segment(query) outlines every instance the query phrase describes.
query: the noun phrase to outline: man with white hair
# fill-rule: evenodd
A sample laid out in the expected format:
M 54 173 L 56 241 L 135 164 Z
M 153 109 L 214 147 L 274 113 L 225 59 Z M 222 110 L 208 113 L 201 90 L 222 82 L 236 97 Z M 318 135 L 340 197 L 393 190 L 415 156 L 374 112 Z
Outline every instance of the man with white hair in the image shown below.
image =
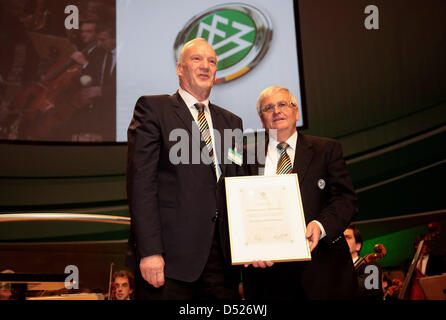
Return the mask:
M 308 262 L 294 262 L 274 263 L 270 261 L 253 261 L 251 266 L 245 265 L 244 285 L 246 298 L 273 299 L 352 299 L 356 291 L 356 279 L 347 243 L 342 233 L 357 212 L 357 200 L 348 169 L 343 158 L 341 144 L 332 139 L 309 136 L 298 133 L 295 125 L 300 117 L 296 99 L 288 89 L 280 86 L 273 86 L 265 89 L 260 95 L 257 104 L 257 112 L 267 133 L 264 140 L 257 138 L 255 149 L 248 145 L 247 151 L 261 150 L 265 152 L 257 151 L 255 164 L 246 164 L 246 172 L 251 175 L 271 175 L 297 173 L 306 223 L 306 234 L 312 254 L 312 260 Z M 246 158 L 252 158 L 249 154 Z

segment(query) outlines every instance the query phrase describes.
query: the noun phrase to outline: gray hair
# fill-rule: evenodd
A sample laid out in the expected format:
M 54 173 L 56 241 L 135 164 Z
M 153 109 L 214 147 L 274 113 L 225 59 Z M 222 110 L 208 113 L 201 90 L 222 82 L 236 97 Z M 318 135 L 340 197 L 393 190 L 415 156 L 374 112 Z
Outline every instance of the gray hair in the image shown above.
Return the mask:
M 279 86 L 270 86 L 262 91 L 258 97 L 256 106 L 258 114 L 261 118 L 262 113 L 261 109 L 263 101 L 267 96 L 273 95 L 281 91 L 284 91 L 288 93 L 290 97 L 291 101 L 291 103 L 295 104 L 297 107 L 297 100 L 293 94 L 287 88 Z

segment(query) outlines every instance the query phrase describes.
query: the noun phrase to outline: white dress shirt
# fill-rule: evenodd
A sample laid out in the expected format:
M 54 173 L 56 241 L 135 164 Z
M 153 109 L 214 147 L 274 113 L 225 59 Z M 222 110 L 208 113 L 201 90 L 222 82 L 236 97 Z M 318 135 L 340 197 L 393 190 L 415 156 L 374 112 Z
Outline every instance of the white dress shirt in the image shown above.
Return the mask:
M 265 162 L 265 167 L 264 174 L 269 176 L 276 175 L 277 166 L 281 151 L 278 150 L 277 146 L 280 142 L 273 136 L 269 134 L 269 140 Z M 286 151 L 290 158 L 292 166 L 294 164 L 294 160 L 298 136 L 298 132 L 297 131 L 285 141 L 289 146 Z M 312 220 L 320 227 L 321 232 L 320 239 L 326 236 L 326 233 L 324 228 L 320 222 L 316 220 Z
M 181 97 L 190 111 L 192 116 L 197 124 L 198 126 L 198 116 L 199 112 L 195 106 L 196 103 L 201 103 L 205 105 L 204 112 L 205 117 L 209 127 L 212 142 L 212 146 L 214 155 L 214 159 L 217 181 L 218 181 L 221 175 L 221 170 L 218 164 L 218 158 L 215 146 L 215 140 L 211 115 L 209 108 L 209 98 L 203 101 L 199 101 L 193 96 L 189 93 L 180 87 L 178 91 Z
M 269 176 L 276 175 L 277 165 L 280 158 L 281 153 L 276 146 L 280 143 L 271 135 L 269 137 L 269 141 L 265 163 L 265 169 L 264 174 Z M 298 135 L 297 130 L 292 136 L 285 141 L 289 146 L 286 151 L 290 158 L 291 164 L 292 166 L 294 163 L 295 151 Z
M 421 260 L 420 258 L 417 264 L 417 267 L 420 271 L 422 275 L 424 275 L 426 274 L 426 270 L 427 264 L 429 258 L 429 254 L 425 254 L 422 258 Z

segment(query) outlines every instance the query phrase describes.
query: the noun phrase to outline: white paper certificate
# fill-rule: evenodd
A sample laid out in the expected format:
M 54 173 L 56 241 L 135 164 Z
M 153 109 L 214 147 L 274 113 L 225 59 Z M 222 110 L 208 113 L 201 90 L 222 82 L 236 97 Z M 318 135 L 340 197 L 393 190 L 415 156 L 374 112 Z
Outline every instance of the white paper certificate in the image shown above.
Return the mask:
M 232 264 L 240 264 L 249 263 L 255 260 L 273 261 L 277 262 L 284 261 L 296 261 L 311 260 L 311 256 L 308 242 L 305 237 L 306 227 L 297 176 L 295 173 L 286 175 L 233 177 L 225 178 L 231 250 Z

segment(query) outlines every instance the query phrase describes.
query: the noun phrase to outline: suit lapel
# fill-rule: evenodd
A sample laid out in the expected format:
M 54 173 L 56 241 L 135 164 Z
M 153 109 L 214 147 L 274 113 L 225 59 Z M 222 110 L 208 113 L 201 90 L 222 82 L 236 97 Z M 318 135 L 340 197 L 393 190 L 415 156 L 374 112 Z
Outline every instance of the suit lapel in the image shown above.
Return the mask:
M 307 140 L 305 136 L 299 133 L 296 145 L 296 150 L 294 160 L 293 168 L 292 172 L 298 174 L 299 183 L 302 184 L 304 178 L 307 171 L 309 165 L 313 157 L 314 152 L 313 147 Z
M 215 148 L 214 153 L 216 154 L 221 170 L 223 176 L 225 176 L 226 168 L 225 162 L 225 158 L 227 155 L 227 150 L 224 149 L 224 132 L 225 126 L 223 117 L 217 108 L 215 108 L 213 104 L 209 103 L 209 108 L 211 116 L 213 130 L 218 132 L 220 136 L 220 141 L 214 141 Z M 214 135 L 214 140 L 219 138 Z
M 259 155 L 263 156 L 263 159 L 258 159 L 257 157 L 257 160 L 254 165 L 251 165 L 251 174 L 254 175 L 259 175 L 260 168 L 265 169 L 265 164 L 269 140 L 269 136 L 267 132 L 264 132 L 262 137 L 262 134 L 256 133 L 257 136 L 256 139 L 258 142 L 254 151 L 256 152 L 256 158 L 258 154 Z M 262 172 L 263 176 L 264 172 Z
M 172 105 L 177 116 L 180 118 L 183 123 L 185 128 L 187 129 L 194 140 L 200 147 L 200 151 L 205 146 L 205 142 L 201 140 L 200 131 L 190 111 L 183 100 L 177 90 L 175 94 L 170 97 Z M 192 134 L 194 130 L 196 134 Z

